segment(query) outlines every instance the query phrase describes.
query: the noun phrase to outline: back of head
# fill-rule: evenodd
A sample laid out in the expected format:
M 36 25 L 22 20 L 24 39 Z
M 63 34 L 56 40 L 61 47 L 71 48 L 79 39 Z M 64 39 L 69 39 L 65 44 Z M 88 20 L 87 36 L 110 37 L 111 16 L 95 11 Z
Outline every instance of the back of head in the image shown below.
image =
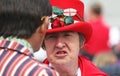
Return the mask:
M 102 13 L 102 9 L 101 4 L 96 2 L 97 3 L 93 3 L 90 8 L 92 12 L 96 15 L 101 15 Z
M 43 16 L 50 16 L 52 13 L 52 9 L 50 3 L 49 5 L 49 0 L 0 0 L 0 36 L 2 36 L 6 38 L 6 37 L 11 36 L 15 36 L 21 38 L 29 38 L 36 30 L 43 22 L 41 19 Z

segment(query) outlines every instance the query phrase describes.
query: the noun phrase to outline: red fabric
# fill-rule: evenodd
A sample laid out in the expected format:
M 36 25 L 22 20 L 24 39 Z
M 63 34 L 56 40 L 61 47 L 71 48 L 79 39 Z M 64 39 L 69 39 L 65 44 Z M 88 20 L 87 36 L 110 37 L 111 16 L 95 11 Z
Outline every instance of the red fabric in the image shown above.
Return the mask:
M 110 49 L 109 44 L 108 46 L 109 34 L 109 27 L 103 22 L 101 18 L 95 21 L 90 21 L 91 25 L 92 25 L 93 31 L 92 35 L 90 39 L 86 45 L 86 47 L 84 48 L 86 48 L 88 53 L 94 55 L 104 51 L 109 51 Z
M 79 56 L 79 60 L 78 61 L 81 71 L 81 76 L 107 76 L 104 72 L 100 71 L 97 67 L 92 64 L 91 61 L 90 61 L 86 58 L 83 56 Z M 46 58 L 43 63 L 48 64 L 49 64 L 49 62 Z
M 107 76 L 104 72 L 100 71 L 97 67 L 92 64 L 91 61 L 90 61 L 86 58 L 84 56 L 80 56 L 78 61 L 81 71 L 82 76 Z

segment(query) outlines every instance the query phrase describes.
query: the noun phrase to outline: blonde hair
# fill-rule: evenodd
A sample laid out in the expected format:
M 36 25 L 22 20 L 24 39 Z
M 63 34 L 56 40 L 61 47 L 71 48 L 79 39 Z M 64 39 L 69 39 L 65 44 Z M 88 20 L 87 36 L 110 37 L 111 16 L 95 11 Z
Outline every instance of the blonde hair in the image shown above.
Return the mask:
M 93 62 L 97 67 L 101 67 L 111 64 L 115 64 L 117 61 L 118 60 L 116 55 L 112 52 L 103 52 L 101 53 L 100 53 L 94 56 L 93 61 Z

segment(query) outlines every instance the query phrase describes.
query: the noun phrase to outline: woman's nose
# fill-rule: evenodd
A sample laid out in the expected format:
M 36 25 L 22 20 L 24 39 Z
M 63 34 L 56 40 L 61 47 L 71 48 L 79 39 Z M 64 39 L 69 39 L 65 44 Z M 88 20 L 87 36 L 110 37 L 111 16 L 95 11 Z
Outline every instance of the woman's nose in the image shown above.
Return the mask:
M 62 48 L 65 47 L 65 44 L 60 42 L 56 44 L 57 49 L 58 48 Z
M 61 48 L 65 47 L 65 43 L 63 39 L 62 38 L 58 38 L 57 41 L 56 46 L 57 48 Z

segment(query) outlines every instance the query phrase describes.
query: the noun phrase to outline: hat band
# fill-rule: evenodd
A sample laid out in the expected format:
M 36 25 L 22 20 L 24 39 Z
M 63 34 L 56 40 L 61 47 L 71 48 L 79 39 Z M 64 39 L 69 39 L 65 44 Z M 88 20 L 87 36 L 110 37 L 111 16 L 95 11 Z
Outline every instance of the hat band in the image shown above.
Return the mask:
M 73 23 L 74 23 L 75 19 L 74 21 L 73 17 L 77 17 L 80 21 L 84 21 L 82 17 L 81 17 L 77 14 L 77 10 L 72 8 L 65 9 L 63 10 L 55 6 L 52 7 L 53 11 L 53 15 L 51 17 L 51 28 L 55 28 L 60 27 L 67 26 Z
M 70 26 L 68 25 L 61 25 L 59 24 L 58 26 L 54 27 L 53 26 L 51 22 L 48 28 L 49 29 L 60 28 L 58 27 Z M 73 24 L 78 22 L 80 21 L 74 20 L 74 23 Z

